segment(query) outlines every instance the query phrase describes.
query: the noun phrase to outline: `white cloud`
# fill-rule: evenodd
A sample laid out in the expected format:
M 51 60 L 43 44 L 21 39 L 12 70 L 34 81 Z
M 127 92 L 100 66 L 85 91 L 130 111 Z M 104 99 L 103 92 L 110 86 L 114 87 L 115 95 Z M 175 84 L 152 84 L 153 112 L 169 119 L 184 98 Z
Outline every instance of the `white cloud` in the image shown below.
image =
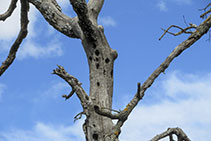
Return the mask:
M 151 139 L 155 135 L 164 131 L 169 127 L 176 127 L 178 126 L 182 128 L 192 140 L 197 140 L 204 141 L 211 140 L 210 134 L 211 128 L 211 110 L 211 74 L 201 75 L 187 74 L 183 74 L 176 72 L 166 75 L 167 79 L 162 81 L 162 83 L 158 83 L 162 86 L 156 88 L 156 93 L 149 94 L 152 96 L 161 96 L 155 104 L 147 105 L 139 105 L 131 115 L 123 128 L 121 137 L 120 138 L 121 141 L 126 141 L 131 140 L 136 141 L 143 140 L 147 140 Z
M 9 41 L 17 36 L 20 28 L 20 4 L 18 1 L 17 6 L 17 7 L 11 16 L 4 21 L 0 21 L 0 40 Z M 33 29 L 34 23 L 36 20 L 36 13 L 37 13 L 34 7 L 31 6 L 30 8 L 29 17 L 30 20 L 29 25 L 29 33 L 33 33 Z M 0 1 L 1 9 L 0 8 L 0 13 L 4 13 L 8 8 L 10 3 L 10 1 Z
M 160 10 L 163 11 L 167 11 L 166 2 L 165 2 L 162 0 L 160 1 L 159 1 L 157 5 Z
M 116 26 L 116 22 L 113 18 L 109 16 L 104 16 L 106 17 L 99 17 L 99 24 L 102 24 L 104 26 L 112 26 L 112 27 Z
M 63 51 L 59 42 L 55 40 L 51 42 L 46 46 L 45 47 L 40 45 L 36 43 L 32 40 L 27 40 L 24 44 L 22 48 L 20 48 L 19 52 L 17 54 L 17 58 L 21 60 L 22 59 L 27 58 L 25 57 L 30 57 L 37 58 L 35 59 L 46 57 L 44 58 L 59 56 L 63 55 Z
M 61 95 L 67 92 L 70 92 L 71 88 L 67 83 L 63 82 L 59 82 L 52 84 L 52 85 L 48 90 L 44 92 L 45 95 L 53 98 L 58 98 L 58 96 L 61 97 Z
M 0 32 L 1 32 L 0 36 L 0 40 L 8 40 L 15 37 L 18 33 L 19 29 L 19 22 L 20 24 L 19 20 L 20 18 L 19 14 L 20 8 L 19 3 L 18 6 L 15 10 L 12 16 L 7 19 L 7 20 L 3 22 L 4 21 L 0 21 Z M 1 0 L 0 3 L 1 6 L 0 13 L 5 13 L 3 12 L 7 11 L 8 7 L 10 3 L 10 1 Z
M 153 88 L 152 93 L 149 93 L 152 97 L 158 97 L 156 103 L 152 103 L 147 105 L 140 103 L 132 113 L 127 121 L 123 127 L 122 132 L 120 136 L 120 141 L 137 141 L 141 140 L 145 141 L 150 139 L 157 134 L 162 132 L 171 127 L 181 127 L 187 134 L 191 140 L 196 140 L 204 141 L 211 140 L 210 134 L 211 128 L 211 110 L 211 74 L 205 74 L 201 75 L 193 74 L 183 74 L 180 72 L 174 72 L 166 75 L 164 80 L 160 81 L 157 85 L 157 88 Z M 77 123 L 71 126 L 55 125 L 51 124 L 51 125 L 43 123 L 38 122 L 35 127 L 30 130 L 24 130 L 16 129 L 6 132 L 0 132 L 0 140 L 3 141 L 69 141 L 67 140 L 81 141 L 85 140 L 81 127 L 84 120 L 78 120 Z M 51 89 L 47 93 L 57 88 L 62 89 L 65 87 L 63 83 L 58 83 L 58 85 L 53 85 Z M 148 93 L 145 95 L 150 95 Z
M 26 130 L 14 129 L 8 132 L 0 132 L 0 140 L 3 141 L 80 141 L 85 140 L 82 128 L 83 120 L 79 120 L 71 126 L 56 125 L 52 125 L 39 122 L 30 130 Z

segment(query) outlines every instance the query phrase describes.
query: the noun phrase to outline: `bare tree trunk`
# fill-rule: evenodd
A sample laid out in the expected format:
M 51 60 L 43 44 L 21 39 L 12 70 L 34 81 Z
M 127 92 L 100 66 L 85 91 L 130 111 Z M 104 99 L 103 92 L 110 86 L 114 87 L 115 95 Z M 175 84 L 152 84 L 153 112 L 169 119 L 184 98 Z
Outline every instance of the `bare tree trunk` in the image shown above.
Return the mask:
M 113 125 L 112 120 L 109 118 L 98 115 L 94 110 L 94 105 L 98 105 L 100 107 L 108 110 L 109 112 L 112 107 L 113 85 L 113 70 L 114 60 L 116 59 L 117 55 L 116 51 L 112 50 L 109 46 L 105 37 L 102 27 L 99 26 L 97 30 L 97 36 L 96 41 L 92 42 L 91 42 L 87 40 L 82 40 L 82 43 L 86 52 L 86 53 L 88 60 L 89 68 L 90 90 L 90 96 L 92 103 L 93 106 L 89 107 L 88 108 L 88 114 L 84 124 L 84 129 L 87 141 L 95 141 L 93 140 L 102 141 L 107 140 L 109 141 L 109 134 L 111 133 Z

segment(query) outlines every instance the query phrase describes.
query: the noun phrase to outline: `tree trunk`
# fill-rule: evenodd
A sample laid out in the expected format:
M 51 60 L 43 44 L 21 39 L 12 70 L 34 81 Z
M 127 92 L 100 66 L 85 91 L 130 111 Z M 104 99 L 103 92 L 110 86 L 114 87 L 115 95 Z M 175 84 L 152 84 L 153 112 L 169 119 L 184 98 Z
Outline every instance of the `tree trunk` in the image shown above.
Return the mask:
M 115 51 L 110 48 L 105 36 L 103 32 L 103 28 L 100 26 L 98 26 L 97 33 L 97 37 L 96 41 L 90 41 L 86 39 L 82 40 L 82 43 L 86 53 L 88 61 L 89 67 L 90 92 L 89 95 L 91 99 L 92 102 L 91 107 L 87 107 L 88 112 L 85 122 L 83 126 L 87 141 L 110 141 L 109 136 L 112 130 L 113 124 L 111 119 L 109 118 L 98 115 L 94 110 L 94 105 L 96 105 L 100 107 L 109 111 L 112 107 L 113 84 L 113 70 L 114 60 L 116 59 L 117 55 L 116 51 Z

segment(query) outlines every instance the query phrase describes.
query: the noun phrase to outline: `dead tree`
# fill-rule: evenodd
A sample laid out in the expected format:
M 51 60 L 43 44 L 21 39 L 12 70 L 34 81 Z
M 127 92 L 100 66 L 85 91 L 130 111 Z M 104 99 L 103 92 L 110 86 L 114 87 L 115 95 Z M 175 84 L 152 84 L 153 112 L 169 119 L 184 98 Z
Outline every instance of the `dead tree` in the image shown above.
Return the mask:
M 207 33 L 211 26 L 211 16 L 209 16 L 199 25 L 190 24 L 190 27 L 184 28 L 173 25 L 166 29 L 160 39 L 167 33 L 173 34 L 174 36 L 184 33 L 191 34 L 188 38 L 176 47 L 160 66 L 154 71 L 142 85 L 138 83 L 136 92 L 132 100 L 127 104 L 123 110 L 113 112 L 112 108 L 113 86 L 113 70 L 114 62 L 117 57 L 117 52 L 110 47 L 106 39 L 103 26 L 98 25 L 97 21 L 99 13 L 104 3 L 104 0 L 89 0 L 88 3 L 84 0 L 69 0 L 77 16 L 75 17 L 67 17 L 62 11 L 56 0 L 20 0 L 21 4 L 21 28 L 18 36 L 11 48 L 8 56 L 2 64 L 0 68 L 0 77 L 14 61 L 17 51 L 21 43 L 27 34 L 29 3 L 35 6 L 40 12 L 48 23 L 60 32 L 69 37 L 80 39 L 83 47 L 86 53 L 89 67 L 89 72 L 90 88 L 89 95 L 85 92 L 80 81 L 73 76 L 67 73 L 63 67 L 58 65 L 58 67 L 52 72 L 66 81 L 72 88 L 72 89 L 69 95 L 63 95 L 64 99 L 69 99 L 75 92 L 80 101 L 83 111 L 75 117 L 76 119 L 83 114 L 87 117 L 86 118 L 83 128 L 85 135 L 87 141 L 117 141 L 121 132 L 121 128 L 130 114 L 144 95 L 146 90 L 152 85 L 154 81 L 161 73 L 165 71 L 173 60 L 198 40 L 206 33 Z M 168 136 L 169 136 L 170 141 L 173 141 L 173 133 L 177 136 L 179 141 L 191 141 L 180 128 L 171 128 L 165 132 L 154 137 L 151 141 L 157 141 Z M 17 0 L 11 0 L 11 3 L 8 9 L 4 14 L 0 15 L 0 20 L 4 21 L 11 15 L 16 7 Z M 173 33 L 168 30 L 173 27 L 180 29 L 179 33 Z M 200 17 L 205 17 L 211 10 L 209 10 Z M 111 121 L 115 119 L 117 120 L 116 125 Z M 194 31 L 190 31 L 189 29 L 194 29 Z

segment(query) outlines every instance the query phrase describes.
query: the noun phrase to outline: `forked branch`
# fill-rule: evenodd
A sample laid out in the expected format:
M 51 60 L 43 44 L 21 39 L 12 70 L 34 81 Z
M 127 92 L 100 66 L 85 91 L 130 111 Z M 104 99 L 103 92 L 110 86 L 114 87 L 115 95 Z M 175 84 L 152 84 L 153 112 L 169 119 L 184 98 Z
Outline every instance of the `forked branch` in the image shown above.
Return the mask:
M 173 134 L 177 136 L 178 140 L 179 141 L 191 141 L 188 137 L 184 132 L 182 129 L 178 128 L 168 128 L 170 129 L 166 129 L 168 130 L 162 133 L 157 135 L 152 139 L 149 141 L 158 141 L 164 138 L 169 136 L 170 140 L 170 141 L 174 141 L 172 136 Z
M 88 5 L 88 9 L 90 10 L 91 14 L 96 21 L 97 19 L 97 18 L 101 10 L 104 3 L 104 0 L 89 0 Z
M 21 26 L 20 24 L 21 28 L 19 34 L 17 38 L 13 44 L 9 52 L 9 54 L 5 61 L 4 61 L 0 67 L 0 76 L 5 72 L 12 63 L 16 57 L 16 53 L 19 47 L 23 40 L 27 35 L 28 30 L 27 32 L 28 21 L 29 23 L 28 18 L 28 13 L 29 3 L 25 0 L 21 0 Z
M 165 30 L 166 29 L 161 28 L 164 32 L 160 38 L 158 39 L 161 40 L 163 38 L 166 33 L 168 33 L 175 36 L 181 35 L 183 33 L 187 34 L 191 34 L 194 32 L 190 31 L 187 31 L 194 28 L 195 29 L 198 27 L 194 24 L 190 24 L 190 26 L 185 28 L 182 28 L 178 26 L 174 25 L 172 25 Z M 172 28 L 177 28 L 181 30 L 182 31 L 178 31 L 180 32 L 175 33 L 168 31 Z
M 82 83 L 79 82 L 78 79 L 77 79 L 73 76 L 67 73 L 63 67 L 58 65 L 58 68 L 57 68 L 53 70 L 53 74 L 55 74 L 62 78 L 63 79 L 72 87 L 72 91 L 69 96 L 62 96 L 65 97 L 67 99 L 71 97 L 73 94 L 75 92 L 80 100 L 81 103 L 83 108 L 85 108 L 87 105 L 87 103 L 89 99 L 89 97 L 81 86 Z
M 74 10 L 77 14 L 79 20 L 78 23 L 80 26 L 82 30 L 85 37 L 86 38 L 91 41 L 96 41 L 96 36 L 94 28 L 92 23 L 90 17 L 88 10 L 89 10 L 87 5 L 86 0 L 70 0 L 70 2 L 72 5 Z
M 11 0 L 11 2 L 8 9 L 4 14 L 0 14 L 0 22 L 1 20 L 4 21 L 9 17 L 10 17 L 14 10 L 15 10 L 16 6 L 18 0 Z

